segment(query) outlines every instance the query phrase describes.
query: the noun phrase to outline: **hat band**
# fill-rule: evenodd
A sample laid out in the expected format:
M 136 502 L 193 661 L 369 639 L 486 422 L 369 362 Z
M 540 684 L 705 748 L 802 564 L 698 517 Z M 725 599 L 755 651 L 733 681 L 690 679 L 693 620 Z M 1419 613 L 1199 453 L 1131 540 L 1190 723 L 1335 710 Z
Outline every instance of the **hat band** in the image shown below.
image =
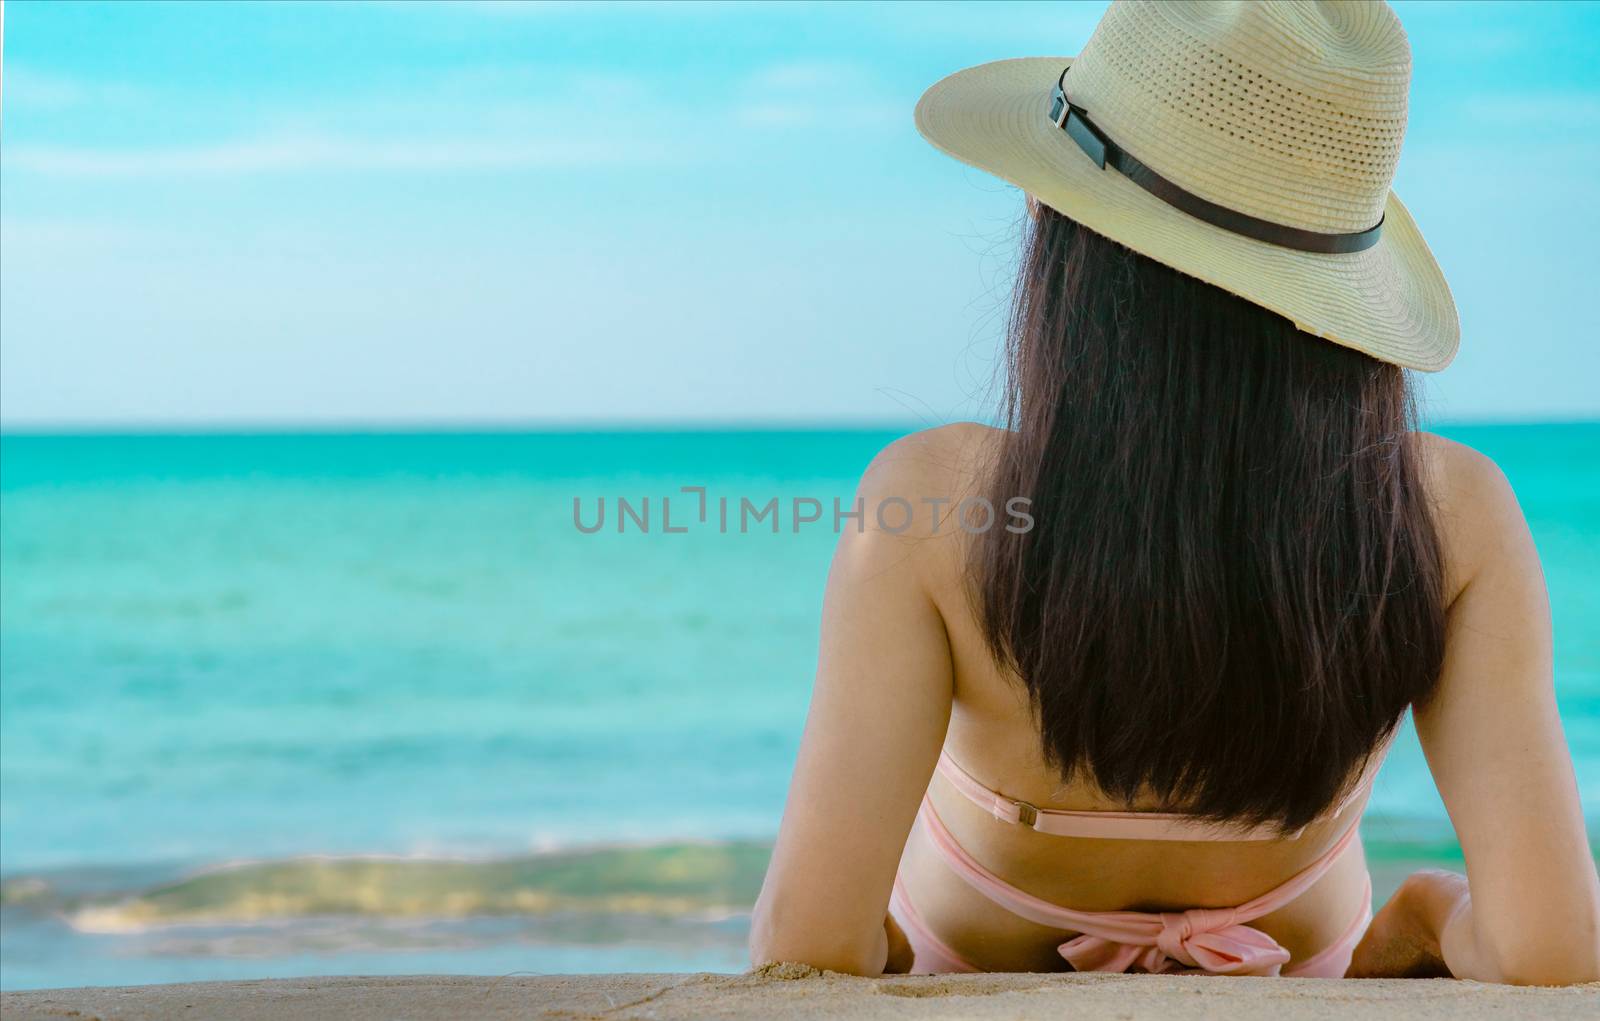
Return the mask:
M 1065 70 L 1051 93 L 1050 120 L 1068 136 L 1103 169 L 1109 164 L 1127 178 L 1151 194 L 1183 212 L 1212 225 L 1255 240 L 1302 251 L 1327 254 L 1344 254 L 1362 251 L 1377 244 L 1384 219 L 1364 231 L 1342 234 L 1327 234 L 1274 223 L 1219 205 L 1190 192 L 1154 171 L 1120 147 L 1090 120 L 1085 109 L 1072 104 L 1065 94 L 1063 85 Z

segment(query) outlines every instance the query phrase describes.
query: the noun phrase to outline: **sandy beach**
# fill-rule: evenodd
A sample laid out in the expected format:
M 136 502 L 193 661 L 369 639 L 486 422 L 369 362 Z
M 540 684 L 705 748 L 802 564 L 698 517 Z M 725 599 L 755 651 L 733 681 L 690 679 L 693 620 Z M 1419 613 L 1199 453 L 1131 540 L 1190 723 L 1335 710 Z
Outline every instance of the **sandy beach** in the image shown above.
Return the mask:
M 311 1016 L 335 1021 L 478 1018 L 935 1018 L 1008 1019 L 1113 1018 L 1122 1021 L 1169 1021 L 1172 1017 L 1275 1021 L 1322 1017 L 1438 1019 L 1453 1021 L 1505 1017 L 1589 1019 L 1600 1015 L 1600 984 L 1562 989 L 1518 988 L 1449 980 L 1342 980 L 1034 974 L 929 976 L 864 979 L 785 965 L 752 975 L 690 974 L 484 977 L 420 976 L 385 978 L 348 977 L 13 992 L 0 995 L 5 1021 L 70 1017 L 128 1021 L 178 1017 L 237 1020 Z

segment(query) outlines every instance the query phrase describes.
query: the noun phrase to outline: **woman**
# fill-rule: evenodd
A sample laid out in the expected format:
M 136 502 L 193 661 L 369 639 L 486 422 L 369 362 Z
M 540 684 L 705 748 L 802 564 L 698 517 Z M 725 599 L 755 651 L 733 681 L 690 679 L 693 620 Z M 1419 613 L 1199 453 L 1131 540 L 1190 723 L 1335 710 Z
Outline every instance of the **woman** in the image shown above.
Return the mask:
M 1389 189 L 1405 119 L 1410 54 L 1399 23 L 1384 5 L 1114 4 L 1079 57 L 999 61 L 937 83 L 917 106 L 918 127 L 940 149 L 1021 186 L 1031 201 L 1010 333 L 1008 429 L 955 425 L 904 438 L 879 455 L 860 485 L 873 529 L 844 532 L 829 579 L 817 686 L 779 839 L 752 929 L 754 961 L 797 961 L 839 971 L 1083 970 L 1313 975 L 1447 975 L 1497 982 L 1556 984 L 1600 979 L 1600 893 L 1552 691 L 1549 620 L 1538 559 L 1511 490 L 1491 461 L 1456 443 L 1414 431 L 1406 369 L 1439 370 L 1454 356 L 1459 330 L 1448 288 L 1413 222 Z M 1464 850 L 1469 876 L 1419 872 L 1371 919 L 1369 881 L 1357 828 L 1373 773 L 1408 708 Z

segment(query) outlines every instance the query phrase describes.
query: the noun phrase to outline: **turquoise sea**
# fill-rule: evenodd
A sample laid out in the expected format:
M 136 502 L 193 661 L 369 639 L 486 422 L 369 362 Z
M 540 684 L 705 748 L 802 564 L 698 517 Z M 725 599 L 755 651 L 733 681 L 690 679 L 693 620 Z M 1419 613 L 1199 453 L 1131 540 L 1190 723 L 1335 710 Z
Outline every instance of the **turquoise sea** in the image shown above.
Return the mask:
M 614 971 L 741 968 L 746 917 L 776 825 L 809 691 L 822 586 L 833 541 L 831 513 L 794 531 L 791 500 L 847 498 L 862 467 L 897 430 L 454 434 L 4 435 L 0 448 L 0 983 L 9 988 L 341 973 Z M 1443 428 L 1497 459 L 1516 486 L 1544 557 L 1555 613 L 1557 690 L 1591 821 L 1600 801 L 1600 423 Z M 1414 738 L 1405 736 L 1381 774 L 1365 829 L 1376 869 L 1388 877 L 1417 862 L 1459 860 Z M 717 528 L 717 499 L 783 500 L 780 532 Z M 650 530 L 615 531 L 616 497 L 651 506 Z M 611 516 L 595 535 L 574 527 L 574 498 L 588 524 L 603 496 Z M 687 487 L 705 487 L 711 509 L 703 525 Z M 671 497 L 674 533 L 662 529 L 661 497 Z

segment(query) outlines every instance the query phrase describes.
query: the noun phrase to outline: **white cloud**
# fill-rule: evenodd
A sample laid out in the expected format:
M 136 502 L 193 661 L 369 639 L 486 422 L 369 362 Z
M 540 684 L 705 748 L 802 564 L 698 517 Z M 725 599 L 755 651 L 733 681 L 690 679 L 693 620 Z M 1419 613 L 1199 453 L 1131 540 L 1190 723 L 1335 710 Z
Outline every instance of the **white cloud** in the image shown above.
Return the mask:
M 462 140 L 368 140 L 312 136 L 251 138 L 199 145 L 118 149 L 49 145 L 16 145 L 5 147 L 0 159 L 7 168 L 48 174 L 83 177 L 118 177 L 224 175 L 313 171 L 360 172 L 403 171 L 486 171 L 628 165 L 684 159 L 686 154 L 670 151 L 659 144 L 628 139 Z
M 231 137 L 120 146 L 54 141 L 11 141 L 0 150 L 0 164 L 8 170 L 83 179 L 215 176 L 325 172 L 438 173 L 676 165 L 712 159 L 739 129 L 874 129 L 904 121 L 906 104 L 889 96 L 869 66 L 848 61 L 781 61 L 754 70 L 718 97 L 684 96 L 680 83 L 607 70 L 556 71 L 532 65 L 504 65 L 452 70 L 403 91 L 325 97 L 312 109 L 266 107 L 252 112 L 249 127 Z M 160 106 L 159 97 L 66 77 L 24 75 L 20 94 L 6 101 L 40 106 L 103 103 L 113 96 L 121 103 Z
M 1488 121 L 1505 125 L 1533 125 L 1558 128 L 1574 133 L 1600 128 L 1600 94 L 1589 92 L 1547 92 L 1498 92 L 1467 96 L 1460 101 L 1459 113 L 1470 122 Z
M 55 74 L 17 65 L 13 62 L 5 65 L 3 75 L 4 102 L 13 108 L 19 105 L 43 112 L 56 112 L 67 109 L 90 106 L 102 108 L 131 106 L 145 102 L 151 97 L 148 90 L 123 82 L 98 80 Z
M 749 77 L 746 87 L 752 90 L 807 91 L 842 89 L 860 87 L 868 76 L 865 69 L 858 65 L 834 61 L 791 61 L 772 64 L 760 69 Z
M 905 117 L 904 105 L 891 100 L 869 68 L 860 64 L 831 61 L 794 61 L 771 64 L 752 72 L 735 91 L 747 99 L 734 105 L 730 113 L 736 122 L 757 127 L 785 127 L 827 125 L 850 127 L 887 125 Z
M 724 0 L 717 2 L 702 0 L 659 0 L 646 4 L 631 0 L 450 0 L 421 5 L 414 0 L 382 0 L 379 6 L 408 10 L 431 7 L 442 8 L 451 15 L 476 14 L 503 17 L 547 16 L 576 14 L 590 16 L 599 13 L 632 17 L 722 14 L 737 11 L 747 6 L 746 0 Z
M 790 101 L 744 103 L 733 111 L 733 117 L 739 123 L 759 127 L 787 127 L 828 125 L 847 127 L 880 126 L 906 120 L 908 115 L 903 105 L 884 102 L 853 103 Z

